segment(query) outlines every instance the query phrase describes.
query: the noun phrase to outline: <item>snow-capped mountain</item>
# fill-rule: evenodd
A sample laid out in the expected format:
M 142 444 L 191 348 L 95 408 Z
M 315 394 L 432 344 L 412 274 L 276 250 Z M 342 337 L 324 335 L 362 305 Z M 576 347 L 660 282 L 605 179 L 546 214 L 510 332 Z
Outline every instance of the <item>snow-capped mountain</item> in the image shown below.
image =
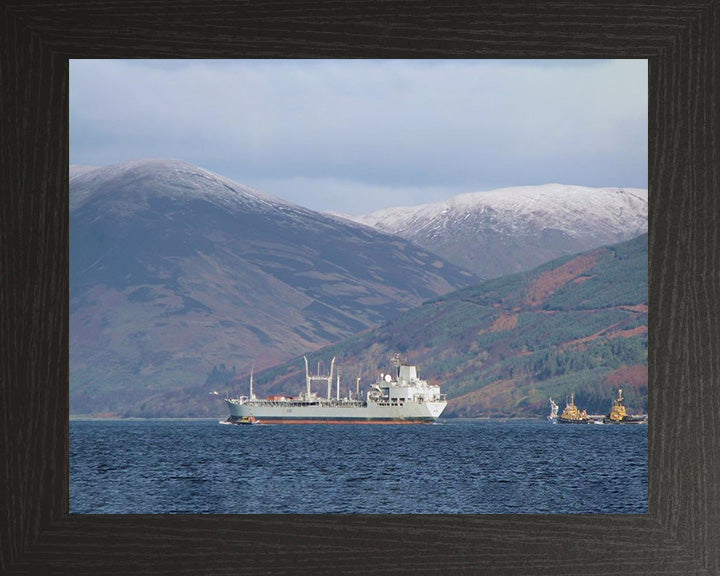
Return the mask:
M 633 238 L 648 231 L 648 193 L 646 189 L 628 188 L 594 188 L 556 184 L 516 187 L 463 194 L 442 202 L 415 206 L 389 208 L 353 218 L 353 220 L 409 240 L 487 278 L 495 277 L 529 269 L 554 258 Z
M 307 212 L 307 210 L 278 198 L 233 181 L 220 175 L 181 160 L 171 159 L 144 159 L 117 164 L 105 167 L 70 165 L 70 208 L 71 212 L 85 204 L 91 198 L 106 195 L 105 200 L 112 202 L 119 188 L 133 194 L 133 203 L 116 204 L 115 208 L 119 211 L 146 207 L 148 199 L 162 196 L 180 202 L 194 201 L 200 198 L 218 207 L 230 210 L 245 207 L 254 207 L 262 209 L 292 208 Z
M 154 415 L 200 413 L 194 406 L 149 399 L 183 387 L 204 382 L 208 375 L 236 365 L 240 373 L 254 364 L 258 370 L 368 329 L 427 299 L 477 281 L 476 276 L 409 242 L 347 220 L 330 217 L 263 193 L 193 165 L 177 160 L 144 160 L 100 168 L 70 167 L 70 367 L 71 409 L 73 413 L 108 412 Z

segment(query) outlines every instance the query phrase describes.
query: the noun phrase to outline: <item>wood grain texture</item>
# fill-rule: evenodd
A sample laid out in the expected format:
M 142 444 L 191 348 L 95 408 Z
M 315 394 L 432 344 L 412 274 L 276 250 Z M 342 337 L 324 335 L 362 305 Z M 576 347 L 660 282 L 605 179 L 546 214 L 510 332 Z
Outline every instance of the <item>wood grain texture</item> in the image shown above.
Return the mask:
M 719 575 L 720 567 L 720 254 L 717 248 L 720 223 L 718 121 L 720 1 L 662 2 L 619 1 L 494 3 L 406 1 L 174 1 L 26 2 L 7 0 L 0 7 L 0 181 L 3 194 L 0 231 L 0 572 L 10 574 L 297 574 L 350 574 L 363 573 Z M 68 509 L 68 59 L 83 57 L 324 57 L 544 57 L 636 57 L 650 60 L 650 340 L 649 515 L 539 516 L 70 516 Z

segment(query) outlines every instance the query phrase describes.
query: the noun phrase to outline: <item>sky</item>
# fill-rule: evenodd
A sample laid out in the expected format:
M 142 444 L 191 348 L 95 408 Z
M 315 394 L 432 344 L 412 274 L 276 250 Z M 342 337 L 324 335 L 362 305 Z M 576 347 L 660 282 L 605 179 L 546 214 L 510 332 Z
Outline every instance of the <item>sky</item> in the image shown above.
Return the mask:
M 312 209 L 358 215 L 382 208 L 437 202 L 458 194 L 505 187 L 557 183 L 595 187 L 647 187 L 648 127 L 647 60 L 70 60 L 70 164 L 100 166 L 145 158 L 179 158 L 257 189 Z

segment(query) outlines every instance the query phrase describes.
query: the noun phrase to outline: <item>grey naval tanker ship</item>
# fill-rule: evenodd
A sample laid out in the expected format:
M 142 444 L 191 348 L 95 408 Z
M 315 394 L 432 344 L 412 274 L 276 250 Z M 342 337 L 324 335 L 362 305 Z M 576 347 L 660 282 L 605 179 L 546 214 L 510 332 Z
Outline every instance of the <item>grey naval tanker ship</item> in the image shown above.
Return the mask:
M 419 379 L 416 366 L 402 364 L 398 354 L 393 359 L 393 369 L 391 374 L 382 374 L 362 398 L 359 391 L 359 378 L 356 384 L 356 396 L 348 391 L 348 396 L 340 398 L 340 382 L 338 374 L 335 397 L 331 396 L 335 357 L 332 361 L 329 375 L 310 375 L 307 358 L 305 358 L 306 389 L 296 397 L 270 396 L 263 399 L 256 397 L 253 391 L 252 374 L 250 380 L 250 395 L 225 400 L 231 412 L 227 422 L 231 423 L 304 424 L 349 424 L 397 424 L 430 423 L 438 418 L 447 405 L 446 396 L 440 392 L 440 387 Z M 311 390 L 314 381 L 327 385 L 326 395 L 322 396 Z

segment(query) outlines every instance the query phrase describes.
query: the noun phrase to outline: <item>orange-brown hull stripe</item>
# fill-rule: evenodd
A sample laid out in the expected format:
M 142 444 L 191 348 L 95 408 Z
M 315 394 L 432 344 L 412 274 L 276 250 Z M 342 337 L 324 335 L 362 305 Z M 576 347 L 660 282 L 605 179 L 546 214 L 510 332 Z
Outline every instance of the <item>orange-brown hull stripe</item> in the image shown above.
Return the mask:
M 389 420 L 353 420 L 349 419 L 343 420 L 329 420 L 307 419 L 269 419 L 257 418 L 261 423 L 270 424 L 360 424 L 364 425 L 379 424 L 387 425 L 402 424 L 428 424 L 433 422 L 418 420 L 413 421 Z

